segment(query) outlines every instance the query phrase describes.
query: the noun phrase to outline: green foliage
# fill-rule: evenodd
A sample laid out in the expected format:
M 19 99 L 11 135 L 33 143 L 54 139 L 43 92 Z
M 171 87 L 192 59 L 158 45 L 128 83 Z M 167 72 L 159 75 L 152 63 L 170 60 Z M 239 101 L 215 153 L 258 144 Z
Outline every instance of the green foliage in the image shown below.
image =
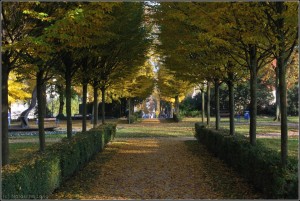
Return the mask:
M 33 199 L 46 198 L 51 193 L 64 181 L 74 174 L 78 170 L 84 166 L 97 152 L 102 151 L 105 145 L 115 137 L 116 131 L 116 124 L 107 124 L 94 129 L 93 129 L 84 133 L 78 133 L 70 140 L 64 138 L 61 142 L 51 145 L 44 154 L 36 153 L 30 159 L 26 158 L 18 163 L 17 164 L 4 166 L 2 173 L 2 190 L 4 199 L 19 199 L 17 198 Z
M 48 154 L 36 155 L 29 159 L 23 161 L 16 165 L 4 166 L 2 174 L 2 199 L 37 199 L 46 198 L 52 191 L 58 187 L 61 182 L 60 161 L 58 156 L 47 153 Z
M 201 93 L 197 93 L 194 97 L 189 96 L 184 99 L 181 103 L 180 106 L 180 111 L 188 111 L 199 110 L 201 107 Z
M 128 118 L 128 122 L 130 119 L 130 123 L 136 122 L 138 118 L 139 117 L 135 114 L 132 115 L 131 114 Z
M 138 110 L 140 111 L 134 112 L 134 115 L 138 118 L 142 118 L 143 114 L 143 110 Z
M 178 114 L 174 113 L 173 116 L 173 120 L 176 122 L 181 122 L 182 120 L 182 118 L 180 114 Z
M 200 111 L 196 110 L 180 110 L 180 116 L 189 117 L 200 117 L 201 113 Z
M 195 123 L 195 129 L 196 131 L 195 136 L 200 142 L 206 146 L 208 150 L 231 166 L 243 175 L 248 180 L 253 183 L 256 188 L 264 193 L 265 198 L 291 198 L 296 199 L 298 196 L 297 191 L 298 187 L 297 160 L 296 158 L 290 158 L 286 169 L 281 168 L 280 156 L 276 151 L 266 148 L 263 144 L 259 143 L 255 146 L 249 145 L 247 138 L 241 135 L 230 136 L 228 130 L 218 131 L 205 128 L 205 124 Z
M 298 114 L 299 109 L 298 100 L 298 83 L 296 84 L 290 89 L 289 89 L 287 93 L 288 93 L 288 113 L 289 115 L 293 115 L 297 116 Z

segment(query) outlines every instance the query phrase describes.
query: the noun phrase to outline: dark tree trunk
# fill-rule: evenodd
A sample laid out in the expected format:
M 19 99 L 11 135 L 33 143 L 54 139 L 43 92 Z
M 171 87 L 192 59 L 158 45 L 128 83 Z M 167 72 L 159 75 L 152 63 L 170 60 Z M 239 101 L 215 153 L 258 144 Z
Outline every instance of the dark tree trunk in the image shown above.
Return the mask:
M 128 123 L 131 124 L 132 123 L 130 118 L 132 114 L 131 113 L 131 98 L 128 98 L 127 102 L 128 104 Z
M 179 97 L 177 94 L 175 97 L 175 113 L 178 117 L 179 113 Z
M 207 125 L 209 128 L 210 122 L 210 105 L 211 101 L 210 96 L 211 91 L 210 82 L 207 82 Z
M 82 84 L 83 97 L 82 104 L 82 132 L 86 132 L 87 122 L 86 124 L 87 120 L 87 88 L 88 84 L 85 82 L 83 83 Z
M 98 88 L 97 83 L 94 83 L 93 87 L 94 91 L 94 101 L 93 105 L 94 103 L 93 108 L 94 113 L 93 120 L 93 128 L 97 128 L 96 127 L 98 123 Z
M 205 96 L 203 88 L 201 91 L 202 103 L 202 123 L 204 123 L 205 113 Z
M 2 103 L 2 112 L 1 117 L 2 115 L 2 122 L 1 120 L 2 126 L 2 166 L 9 164 L 9 149 L 8 130 L 8 82 L 9 70 L 3 57 L 2 74 L 2 83 L 1 81 L 2 87 L 2 95 L 1 99 Z
M 249 45 L 250 67 L 250 112 L 250 131 L 249 129 L 250 143 L 253 145 L 257 144 L 256 143 L 256 130 L 257 124 L 256 126 L 257 112 L 257 69 L 256 46 L 254 45 Z
M 58 85 L 57 88 L 58 86 L 59 100 L 59 110 L 58 115 L 61 116 L 65 116 L 63 115 L 64 101 L 64 90 L 63 86 Z
M 134 115 L 134 98 L 130 98 L 131 108 L 131 115 Z
M 279 30 L 277 36 L 277 40 L 279 41 L 278 48 L 277 68 L 279 69 L 279 85 L 280 97 L 281 127 L 281 163 L 283 167 L 286 167 L 287 163 L 288 151 L 288 134 L 287 113 L 287 94 L 286 73 L 286 67 L 285 60 L 287 60 L 286 51 L 285 38 L 284 29 L 283 31 L 284 25 L 284 19 L 285 18 L 281 17 L 276 20 L 277 30 Z M 284 9 L 284 3 L 282 2 L 277 2 L 276 5 L 276 9 L 278 14 L 282 14 Z
M 71 104 L 71 73 L 69 68 L 71 68 L 71 66 L 67 67 L 65 78 L 66 82 L 66 106 L 67 124 L 67 135 L 68 139 L 71 139 L 72 137 L 72 121 Z
M 280 99 L 279 84 L 279 75 L 278 60 L 277 59 L 276 64 L 275 73 L 276 71 L 275 85 L 276 95 L 275 93 L 276 98 L 275 96 L 276 102 L 276 112 L 275 116 L 276 115 L 274 119 L 274 121 L 280 121 Z
M 288 149 L 288 134 L 287 115 L 287 96 L 286 92 L 287 87 L 286 82 L 286 69 L 281 58 L 278 58 L 279 62 L 280 62 L 279 69 L 280 74 L 279 78 L 280 98 L 281 121 L 281 158 L 282 166 L 285 167 L 287 163 Z
M 39 139 L 39 149 L 42 153 L 43 152 L 45 151 L 45 138 L 44 121 L 46 110 L 46 86 L 44 80 L 43 81 L 44 75 L 44 70 L 39 70 L 37 73 L 37 92 L 38 110 L 38 121 Z
M 227 83 L 229 91 L 229 103 L 230 119 L 230 135 L 234 135 L 235 133 L 235 127 L 234 116 L 235 112 L 234 101 L 234 90 L 233 77 L 233 73 L 228 73 L 228 77 L 229 79 Z
M 106 92 L 105 87 L 101 87 L 102 97 L 102 124 L 105 124 L 105 90 Z
M 219 83 L 216 79 L 215 84 L 215 114 L 216 112 L 215 116 L 216 120 L 215 124 L 216 130 L 219 130 L 220 126 L 220 108 L 219 93 Z
M 74 70 L 73 68 L 74 64 L 72 58 L 72 56 L 70 52 L 69 52 L 64 56 L 63 61 L 63 62 L 65 66 L 65 76 L 64 76 L 66 84 L 66 106 L 67 124 L 67 138 L 70 139 L 72 138 L 72 122 L 71 103 L 71 87 L 72 75 Z
M 173 106 L 171 102 L 170 105 L 170 118 L 173 118 Z

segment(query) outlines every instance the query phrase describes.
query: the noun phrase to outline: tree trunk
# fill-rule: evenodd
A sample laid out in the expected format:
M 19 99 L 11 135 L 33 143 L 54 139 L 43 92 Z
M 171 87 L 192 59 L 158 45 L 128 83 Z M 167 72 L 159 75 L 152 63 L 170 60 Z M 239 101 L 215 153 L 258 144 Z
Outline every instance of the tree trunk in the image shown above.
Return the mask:
M 82 105 L 82 132 L 86 132 L 87 122 L 86 124 L 87 119 L 87 115 L 86 117 L 87 113 L 87 88 L 88 84 L 85 82 L 83 82 L 82 85 L 83 96 Z
M 128 101 L 128 123 L 131 124 L 130 115 L 131 117 L 131 98 L 128 98 L 127 103 Z
M 280 121 L 280 99 L 279 84 L 279 75 L 278 60 L 276 60 L 276 66 L 275 70 L 276 74 L 275 83 L 275 88 L 276 92 L 275 95 L 276 97 L 275 96 L 276 100 L 276 117 L 275 115 L 274 121 Z
M 39 150 L 42 152 L 46 151 L 45 150 L 45 138 L 44 121 L 46 110 L 46 86 L 43 79 L 44 77 L 44 70 L 39 70 L 37 73 L 37 81 L 36 79 L 37 85 L 37 92 L 38 110 L 38 121 L 39 139 Z
M 65 76 L 66 84 L 66 106 L 67 124 L 67 138 L 70 139 L 72 138 L 72 121 L 71 104 L 71 71 L 71 66 L 67 67 L 65 68 L 67 68 Z
M 288 149 L 288 134 L 287 115 L 287 94 L 286 75 L 286 68 L 283 64 L 283 59 L 279 58 L 277 59 L 282 63 L 278 66 L 279 68 L 280 75 L 279 78 L 280 98 L 281 121 L 281 158 L 282 166 L 285 167 L 287 163 Z
M 202 103 L 202 123 L 204 123 L 205 113 L 205 96 L 203 88 L 201 91 Z
M 70 139 L 72 138 L 72 122 L 71 103 L 71 85 L 72 77 L 74 69 L 74 64 L 72 58 L 72 56 L 70 52 L 67 52 L 67 53 L 63 58 L 62 60 L 64 64 L 65 68 L 65 74 L 64 76 L 66 84 L 66 106 L 67 124 L 67 138 Z
M 279 68 L 279 83 L 280 101 L 281 123 L 281 161 L 282 167 L 286 167 L 287 163 L 288 151 L 288 134 L 287 113 L 287 93 L 286 74 L 285 55 L 286 55 L 285 48 L 286 48 L 285 43 L 285 37 L 283 27 L 284 29 L 284 19 L 285 18 L 281 17 L 276 21 L 277 23 L 277 27 L 279 31 L 277 35 L 277 39 L 279 42 L 278 53 L 277 64 L 277 68 Z M 283 2 L 277 2 L 276 7 L 276 9 L 278 14 L 282 14 L 283 12 L 284 6 Z
M 101 87 L 102 97 L 102 124 L 105 124 L 105 87 Z
M 177 116 L 178 118 L 179 112 L 179 97 L 177 94 L 175 97 L 175 113 Z
M 63 115 L 64 101 L 64 90 L 63 86 L 58 85 L 57 88 L 58 86 L 59 100 L 59 109 L 58 116 L 65 116 Z
M 170 106 L 170 118 L 173 118 L 173 105 L 171 101 Z
M 95 82 L 93 86 L 94 92 L 94 102 L 93 109 L 94 113 L 93 120 L 93 128 L 97 128 L 96 127 L 98 123 L 98 87 L 96 83 Z
M 161 112 L 161 105 L 160 107 L 161 103 L 160 105 L 160 100 L 159 96 L 157 96 L 156 103 L 156 114 L 157 114 L 159 115 L 155 118 L 158 118 Z
M 210 82 L 207 82 L 207 125 L 209 128 L 210 122 L 210 102 L 211 104 L 210 93 L 211 93 L 210 90 L 211 92 Z
M 235 112 L 234 101 L 234 90 L 233 77 L 233 73 L 229 73 L 228 75 L 229 81 L 227 83 L 229 91 L 229 103 L 230 119 L 230 135 L 234 135 L 235 133 L 235 127 L 234 116 Z
M 215 116 L 216 120 L 215 124 L 216 130 L 219 130 L 220 126 L 220 109 L 219 94 L 219 84 L 217 80 L 215 80 L 215 114 L 216 112 Z
M 130 102 L 131 100 L 131 114 L 134 115 L 134 98 L 131 98 Z
M 9 164 L 9 149 L 8 130 L 8 84 L 9 70 L 7 65 L 4 65 L 6 62 L 3 61 L 2 70 L 2 83 L 1 81 L 2 87 L 2 95 L 1 99 L 2 103 L 2 112 L 1 117 L 2 115 L 2 122 L 1 120 L 2 126 L 2 166 Z
M 254 45 L 249 45 L 249 49 L 250 49 L 249 53 L 250 59 L 250 102 L 250 128 L 249 133 L 251 146 L 256 144 L 256 129 L 257 109 L 257 69 L 256 46 Z

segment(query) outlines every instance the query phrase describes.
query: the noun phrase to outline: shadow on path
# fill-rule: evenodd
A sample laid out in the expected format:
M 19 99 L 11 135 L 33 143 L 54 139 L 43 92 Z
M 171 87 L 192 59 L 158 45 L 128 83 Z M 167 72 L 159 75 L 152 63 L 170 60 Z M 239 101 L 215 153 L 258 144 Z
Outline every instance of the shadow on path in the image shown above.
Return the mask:
M 82 170 L 55 192 L 50 198 L 61 199 L 95 199 L 100 200 L 111 199 L 232 199 L 236 198 L 241 199 L 252 199 L 261 197 L 250 186 L 233 171 L 216 158 L 209 154 L 202 145 L 198 144 L 197 140 L 188 140 L 185 138 L 150 138 L 146 139 L 130 139 L 112 142 L 103 153 L 99 154 Z

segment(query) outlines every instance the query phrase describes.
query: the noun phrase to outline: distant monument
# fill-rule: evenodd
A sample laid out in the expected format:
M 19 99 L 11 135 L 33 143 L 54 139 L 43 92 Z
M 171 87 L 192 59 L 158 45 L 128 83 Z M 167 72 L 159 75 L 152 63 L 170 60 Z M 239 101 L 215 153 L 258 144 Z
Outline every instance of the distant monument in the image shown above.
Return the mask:
M 29 126 L 28 120 L 28 116 L 31 110 L 36 106 L 37 100 L 37 90 L 35 85 L 33 92 L 32 91 L 32 95 L 31 102 L 28 109 L 27 109 L 20 114 L 21 126 L 23 128 L 28 128 Z

